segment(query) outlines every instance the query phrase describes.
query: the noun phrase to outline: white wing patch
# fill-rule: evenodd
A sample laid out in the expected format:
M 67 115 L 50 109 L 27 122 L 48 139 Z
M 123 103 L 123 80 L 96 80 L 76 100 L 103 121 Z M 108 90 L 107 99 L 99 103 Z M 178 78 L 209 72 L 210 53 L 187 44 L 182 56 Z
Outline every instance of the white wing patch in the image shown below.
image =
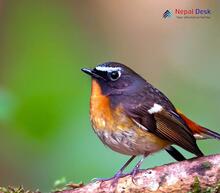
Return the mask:
M 99 71 L 109 72 L 116 71 L 120 71 L 121 69 L 121 67 L 111 67 L 101 66 L 97 66 L 95 69 Z
M 163 107 L 160 105 L 156 103 L 154 103 L 153 107 L 148 110 L 149 113 L 152 114 L 157 113 L 162 111 Z

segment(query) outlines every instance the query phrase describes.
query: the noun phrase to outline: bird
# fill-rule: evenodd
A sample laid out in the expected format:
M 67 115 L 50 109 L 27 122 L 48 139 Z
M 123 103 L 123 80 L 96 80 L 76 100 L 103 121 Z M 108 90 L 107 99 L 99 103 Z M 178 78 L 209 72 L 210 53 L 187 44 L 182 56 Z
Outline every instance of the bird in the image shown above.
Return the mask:
M 122 154 L 130 156 L 130 158 L 117 172 L 112 178 L 100 178 L 99 180 L 103 181 L 112 179 L 116 183 L 120 177 L 124 176 L 124 169 L 138 156 L 142 157 L 137 163 L 130 173 L 133 180 L 140 169 L 141 165 L 146 157 L 161 150 L 166 150 L 176 161 L 181 161 L 187 159 L 172 145 L 176 145 L 199 157 L 204 155 L 196 143 L 196 139 L 206 139 L 211 138 L 220 140 L 220 134 L 202 126 L 193 121 L 186 116 L 172 104 L 168 97 L 133 70 L 127 66 L 121 63 L 112 61 L 99 64 L 94 69 L 86 68 L 81 68 L 83 72 L 91 76 L 92 81 L 90 103 L 90 117 L 92 128 L 102 142 L 112 150 Z

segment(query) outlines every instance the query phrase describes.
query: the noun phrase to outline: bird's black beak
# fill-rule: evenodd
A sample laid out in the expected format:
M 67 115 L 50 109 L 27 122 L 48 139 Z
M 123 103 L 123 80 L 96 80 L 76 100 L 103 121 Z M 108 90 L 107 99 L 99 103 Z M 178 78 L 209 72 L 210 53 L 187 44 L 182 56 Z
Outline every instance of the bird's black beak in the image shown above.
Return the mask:
M 94 71 L 92 69 L 84 68 L 80 69 L 85 73 L 91 76 L 95 73 L 91 72 Z
M 86 68 L 82 68 L 81 70 L 85 73 L 89 75 L 94 78 L 98 79 L 102 79 L 105 80 L 103 77 L 98 74 L 95 70 Z

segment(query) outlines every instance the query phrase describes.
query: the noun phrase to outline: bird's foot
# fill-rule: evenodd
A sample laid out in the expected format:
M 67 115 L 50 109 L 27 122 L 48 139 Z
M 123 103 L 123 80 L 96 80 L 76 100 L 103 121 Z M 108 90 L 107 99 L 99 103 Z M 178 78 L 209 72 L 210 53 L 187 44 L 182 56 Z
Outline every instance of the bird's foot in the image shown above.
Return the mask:
M 135 177 L 138 172 L 140 171 L 139 167 L 134 167 L 134 168 L 130 174 L 132 179 L 132 182 L 136 185 L 137 185 L 135 181 Z
M 121 173 L 123 172 L 119 170 L 113 177 L 109 178 L 98 178 L 92 179 L 93 183 L 95 181 L 96 182 L 100 182 L 100 186 L 102 186 L 103 182 L 105 182 L 111 180 L 112 180 L 111 185 L 111 187 L 114 187 L 117 183 L 120 178 L 125 176 L 125 174 Z

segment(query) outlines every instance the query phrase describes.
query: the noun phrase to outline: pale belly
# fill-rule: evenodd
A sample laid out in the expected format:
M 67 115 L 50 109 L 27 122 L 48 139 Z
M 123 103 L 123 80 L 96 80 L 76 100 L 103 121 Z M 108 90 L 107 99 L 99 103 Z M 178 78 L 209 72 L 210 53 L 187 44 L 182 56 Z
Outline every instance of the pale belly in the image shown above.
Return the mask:
M 143 136 L 139 136 L 134 132 L 136 131 L 130 130 L 129 129 L 126 131 L 111 132 L 107 131 L 98 131 L 96 132 L 99 137 L 103 143 L 113 150 L 120 153 L 127 155 L 139 155 L 150 154 L 158 151 L 164 148 L 169 144 L 159 141 L 158 140 L 151 136 L 151 134 L 147 134 Z
M 153 153 L 158 151 L 164 148 L 170 144 L 166 141 L 149 132 L 142 129 L 126 116 L 124 114 L 116 112 L 111 120 L 104 116 L 104 114 L 96 116 L 92 116 L 91 121 L 95 132 L 104 144 L 111 148 L 113 150 L 120 153 L 128 155 L 140 155 Z

